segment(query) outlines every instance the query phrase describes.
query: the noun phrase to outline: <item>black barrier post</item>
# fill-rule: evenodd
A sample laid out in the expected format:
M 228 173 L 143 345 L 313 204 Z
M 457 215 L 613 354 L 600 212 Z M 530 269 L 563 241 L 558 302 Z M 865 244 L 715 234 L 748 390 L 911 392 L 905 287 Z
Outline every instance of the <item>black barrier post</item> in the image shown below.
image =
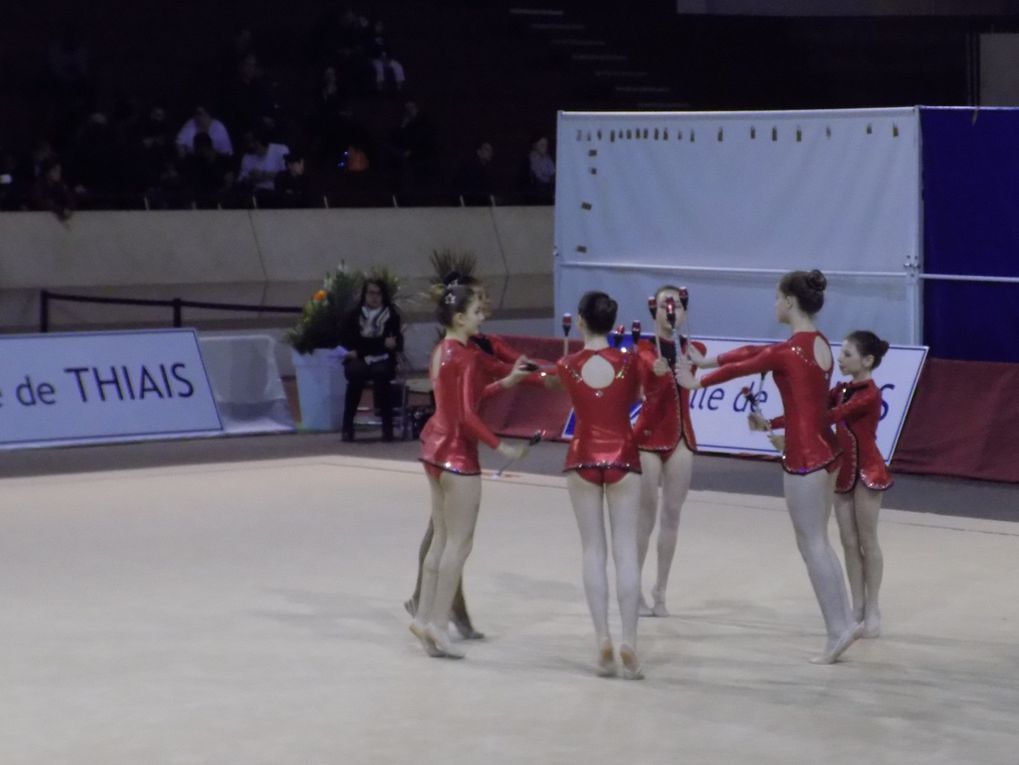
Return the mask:
M 40 316 L 39 325 L 41 333 L 47 333 L 49 329 L 49 292 L 45 289 L 40 291 Z
M 174 298 L 172 302 L 173 306 L 173 324 L 174 328 L 178 328 L 182 327 L 182 302 L 181 298 Z

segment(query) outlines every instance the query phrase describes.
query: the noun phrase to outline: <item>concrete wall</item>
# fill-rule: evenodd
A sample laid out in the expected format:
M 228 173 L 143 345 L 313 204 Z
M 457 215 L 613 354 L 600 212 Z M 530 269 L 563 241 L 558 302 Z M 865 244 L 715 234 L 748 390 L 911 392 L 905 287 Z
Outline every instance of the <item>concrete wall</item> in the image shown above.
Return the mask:
M 980 105 L 985 106 L 1019 106 L 1019 34 L 980 34 Z
M 329 271 L 342 260 L 354 269 L 386 264 L 405 281 L 405 298 L 412 298 L 428 282 L 430 253 L 437 249 L 472 250 L 478 258 L 479 273 L 489 285 L 498 310 L 509 315 L 551 315 L 553 216 L 551 207 L 223 211 L 81 212 L 64 225 L 49 213 L 5 213 L 0 216 L 0 330 L 33 332 L 38 326 L 38 290 L 43 289 L 112 297 L 171 298 L 250 303 L 257 305 L 301 305 Z M 51 312 L 51 330 L 168 323 L 170 309 L 54 303 Z M 190 310 L 185 313 L 185 323 L 235 323 L 242 326 L 278 326 L 291 320 L 268 314 L 256 315 Z M 411 311 L 425 307 L 405 299 Z

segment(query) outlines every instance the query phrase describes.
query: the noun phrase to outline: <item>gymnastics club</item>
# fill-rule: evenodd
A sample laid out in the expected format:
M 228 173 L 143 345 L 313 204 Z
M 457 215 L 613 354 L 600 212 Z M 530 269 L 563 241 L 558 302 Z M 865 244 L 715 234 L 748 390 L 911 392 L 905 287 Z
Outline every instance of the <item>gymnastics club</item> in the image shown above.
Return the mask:
M 659 335 L 657 329 L 657 298 L 653 295 L 648 297 L 648 308 L 651 315 L 657 353 L 658 357 L 661 359 L 662 355 Z
M 679 290 L 680 300 L 684 307 L 684 324 L 686 331 L 686 339 L 689 344 L 691 336 L 689 325 L 689 311 L 687 307 L 689 299 L 689 293 L 687 287 L 680 287 Z
M 741 390 L 741 393 L 747 400 L 753 413 L 763 416 L 757 401 L 757 396 L 753 393 L 752 388 L 748 386 L 744 386 Z M 767 429 L 767 433 L 770 437 L 774 437 L 775 434 L 769 423 Z M 763 383 L 763 376 L 762 378 L 762 385 Z
M 564 337 L 563 344 L 563 357 L 567 356 L 569 352 L 569 340 L 568 340 L 572 324 L 572 317 L 570 313 L 564 313 L 562 317 L 562 328 Z
M 636 352 L 638 343 L 641 336 L 641 322 L 638 320 L 633 320 L 631 327 L 631 336 L 633 343 L 634 352 Z
M 623 338 L 626 332 L 625 325 L 619 324 L 616 328 L 613 334 L 613 347 L 618 348 L 621 346 Z
M 522 458 L 527 455 L 531 448 L 541 442 L 545 436 L 545 431 L 541 430 L 537 430 L 529 440 L 520 458 Z M 493 475 L 494 478 L 501 478 L 505 470 L 507 470 L 513 463 L 517 461 L 516 458 L 508 461 L 497 471 Z
M 671 329 L 672 339 L 675 345 L 677 358 L 680 356 L 680 345 L 676 329 L 676 320 L 677 322 L 675 300 L 672 296 L 666 297 L 666 317 Z

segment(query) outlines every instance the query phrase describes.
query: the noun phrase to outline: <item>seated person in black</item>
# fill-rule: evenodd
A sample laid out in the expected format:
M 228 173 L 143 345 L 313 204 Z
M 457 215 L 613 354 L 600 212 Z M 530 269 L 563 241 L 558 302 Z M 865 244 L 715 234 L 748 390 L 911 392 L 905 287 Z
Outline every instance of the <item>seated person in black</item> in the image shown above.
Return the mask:
M 342 430 L 343 441 L 352 441 L 354 437 L 354 419 L 365 384 L 372 381 L 375 403 L 382 415 L 382 441 L 393 441 L 393 422 L 391 382 L 396 375 L 396 355 L 403 350 L 403 337 L 398 309 L 392 304 L 387 286 L 381 279 L 367 279 L 363 285 L 359 305 L 344 318 L 341 330 L 341 344 L 349 351 L 344 361 L 347 384 Z

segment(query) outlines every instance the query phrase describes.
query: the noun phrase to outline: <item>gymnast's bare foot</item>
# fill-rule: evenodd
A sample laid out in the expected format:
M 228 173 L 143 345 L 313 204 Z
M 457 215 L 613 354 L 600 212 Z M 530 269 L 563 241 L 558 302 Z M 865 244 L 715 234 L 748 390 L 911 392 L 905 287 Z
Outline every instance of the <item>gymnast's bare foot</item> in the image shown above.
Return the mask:
M 881 630 L 881 617 L 879 609 L 876 607 L 867 611 L 864 621 L 864 629 L 861 636 L 866 639 L 876 638 L 880 636 Z
M 655 617 L 668 617 L 670 614 L 665 604 L 665 592 L 657 589 L 652 590 L 653 605 L 651 610 Z
M 864 630 L 864 623 L 853 623 L 840 635 L 834 639 L 830 639 L 827 644 L 824 653 L 810 660 L 813 664 L 834 664 L 849 646 L 859 638 L 860 638 Z
M 453 618 L 452 622 L 457 631 L 464 640 L 482 640 L 485 636 L 484 634 L 474 629 L 470 621 L 459 621 Z
M 462 659 L 466 656 L 463 651 L 452 644 L 447 631 L 439 628 L 433 624 L 428 624 L 424 626 L 424 634 L 446 658 L 455 659 Z
M 614 677 L 617 673 L 617 666 L 612 643 L 610 639 L 606 639 L 600 646 L 597 657 L 597 674 L 601 677 Z
M 426 653 L 430 656 L 434 658 L 442 657 L 444 654 L 435 643 L 428 635 L 424 625 L 415 620 L 409 626 L 410 631 L 420 642 Z
M 619 655 L 622 666 L 622 678 L 632 680 L 639 680 L 645 678 L 638 658 L 634 649 L 626 644 L 621 644 L 619 651 Z
M 652 608 L 648 605 L 642 593 L 639 601 L 638 612 L 639 616 L 644 617 L 649 617 L 654 615 Z

